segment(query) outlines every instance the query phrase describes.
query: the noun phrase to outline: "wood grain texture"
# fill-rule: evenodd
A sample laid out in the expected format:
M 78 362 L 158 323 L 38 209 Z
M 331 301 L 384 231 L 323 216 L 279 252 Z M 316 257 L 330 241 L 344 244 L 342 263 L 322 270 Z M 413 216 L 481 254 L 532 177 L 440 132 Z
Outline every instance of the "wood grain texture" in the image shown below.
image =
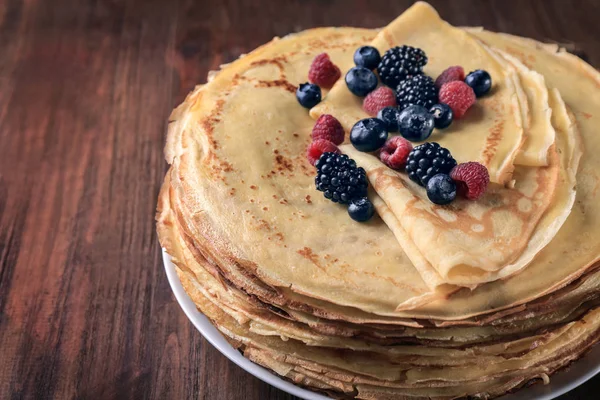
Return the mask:
M 316 26 L 341 25 L 372 27 L 383 26 L 412 2 L 407 0 L 357 1 L 157 0 L 1 0 L 0 5 L 0 399 L 122 399 L 288 399 L 293 398 L 257 380 L 225 359 L 196 332 L 173 298 L 164 273 L 154 226 L 155 201 L 166 167 L 162 153 L 167 118 L 171 110 L 196 83 L 204 82 L 207 72 L 276 36 Z M 540 39 L 571 43 L 584 51 L 593 65 L 600 66 L 600 1 L 444 0 L 431 1 L 445 18 L 456 25 L 476 25 Z M 600 376 L 562 399 L 593 399 L 600 389 Z

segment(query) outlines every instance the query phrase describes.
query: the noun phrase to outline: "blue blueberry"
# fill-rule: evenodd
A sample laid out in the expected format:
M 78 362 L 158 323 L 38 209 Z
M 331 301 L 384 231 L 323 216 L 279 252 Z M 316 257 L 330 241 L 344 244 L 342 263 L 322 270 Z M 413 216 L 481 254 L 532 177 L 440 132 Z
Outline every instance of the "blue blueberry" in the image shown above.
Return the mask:
M 471 72 L 466 76 L 465 81 L 473 90 L 475 93 L 476 97 L 482 96 L 489 92 L 492 86 L 492 80 L 490 75 L 487 71 L 483 70 L 478 70 Z
M 433 176 L 427 183 L 427 195 L 431 202 L 435 204 L 442 205 L 448 204 L 456 198 L 457 188 L 455 183 L 448 174 L 439 173 Z
M 353 126 L 350 132 L 350 140 L 356 149 L 363 152 L 371 152 L 377 150 L 383 146 L 387 140 L 388 134 L 384 122 L 376 118 L 368 118 L 359 121 Z
M 435 128 L 440 129 L 444 129 L 448 127 L 452 123 L 453 119 L 453 113 L 451 108 L 447 104 L 443 103 L 440 103 L 433 106 L 429 111 L 433 115 Z
M 383 121 L 385 125 L 388 132 L 398 132 L 398 119 L 401 112 L 397 107 L 386 107 L 378 111 L 377 118 Z
M 352 67 L 347 73 L 345 77 L 345 81 L 349 90 L 356 96 L 364 97 L 369 93 L 376 88 L 378 81 L 377 76 L 370 70 L 364 67 Z
M 298 101 L 303 107 L 307 108 L 311 108 L 317 105 L 321 100 L 321 91 L 320 87 L 314 84 L 308 83 L 300 84 L 296 92 L 296 96 Z
M 350 203 L 348 207 L 348 213 L 351 218 L 356 221 L 360 222 L 364 222 L 370 219 L 374 214 L 375 210 L 373 205 L 367 197 L 363 197 L 361 198 L 353 199 Z
M 400 114 L 398 118 L 398 125 L 399 133 L 405 138 L 410 141 L 417 142 L 426 140 L 431 134 L 434 128 L 434 118 L 425 107 L 417 105 L 413 105 L 404 109 Z
M 369 46 L 363 46 L 358 48 L 354 54 L 354 61 L 355 65 L 360 67 L 364 67 L 370 70 L 374 70 L 378 65 L 381 59 L 380 53 L 375 47 Z

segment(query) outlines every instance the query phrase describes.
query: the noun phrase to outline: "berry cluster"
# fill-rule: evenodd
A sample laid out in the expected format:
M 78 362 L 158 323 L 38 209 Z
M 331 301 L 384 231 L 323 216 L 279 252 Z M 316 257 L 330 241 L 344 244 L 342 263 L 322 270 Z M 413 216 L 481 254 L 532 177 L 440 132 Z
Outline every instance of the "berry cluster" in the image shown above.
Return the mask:
M 492 85 L 491 77 L 486 71 L 476 70 L 465 76 L 462 66 L 451 66 L 434 80 L 422 71 L 428 60 L 424 50 L 406 45 L 389 49 L 382 57 L 377 49 L 371 46 L 360 47 L 354 54 L 355 66 L 346 73 L 345 82 L 350 92 L 363 98 L 363 109 L 373 117 L 358 121 L 351 129 L 350 142 L 361 152 L 378 152 L 381 161 L 390 168 L 398 170 L 405 168 L 409 178 L 427 189 L 428 198 L 435 204 L 448 204 L 456 198 L 457 193 L 468 199 L 477 199 L 484 193 L 489 183 L 489 175 L 486 167 L 474 161 L 458 165 L 448 150 L 435 143 L 424 143 L 413 148 L 411 142 L 424 142 L 434 130 L 447 128 L 455 118 L 462 118 L 477 98 L 489 92 Z M 307 150 L 307 159 L 317 168 L 316 187 L 328 199 L 336 203 L 349 204 L 348 213 L 354 220 L 363 222 L 371 218 L 375 208 L 366 196 L 368 184 L 365 171 L 346 155 L 341 154 L 337 146 L 344 142 L 345 134 L 343 127 L 335 117 L 325 114 L 319 117 L 312 130 L 312 141 Z M 309 82 L 300 85 L 296 92 L 297 100 L 303 107 L 312 108 L 321 101 L 321 88 L 330 89 L 341 76 L 341 72 L 325 52 L 313 59 L 308 75 Z M 399 132 L 401 136 L 388 137 L 388 132 Z M 385 86 L 378 87 L 379 79 Z
M 341 124 L 336 118 L 324 113 L 316 122 L 312 131 L 312 141 L 307 150 L 307 157 L 309 162 L 317 168 L 317 174 L 315 181 L 316 188 L 323 193 L 325 198 L 340 204 L 349 204 L 348 211 L 350 217 L 359 222 L 363 222 L 371 218 L 374 213 L 374 207 L 366 196 L 368 184 L 366 174 L 363 168 L 358 168 L 355 162 L 346 155 L 341 154 L 337 145 L 344 143 L 345 133 Z

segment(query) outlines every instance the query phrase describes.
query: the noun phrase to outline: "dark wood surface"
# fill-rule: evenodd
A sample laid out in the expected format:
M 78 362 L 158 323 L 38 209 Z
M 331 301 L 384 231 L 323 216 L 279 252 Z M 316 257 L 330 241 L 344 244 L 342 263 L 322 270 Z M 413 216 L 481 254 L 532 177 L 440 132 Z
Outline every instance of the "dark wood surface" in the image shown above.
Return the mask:
M 206 1 L 108 0 L 0 0 L 0 399 L 49 398 L 115 399 L 119 398 L 288 399 L 292 397 L 261 382 L 228 361 L 201 337 L 185 316 L 174 299 L 164 273 L 154 225 L 155 200 L 166 168 L 162 153 L 166 122 L 170 111 L 196 83 L 204 82 L 207 72 L 276 36 L 316 26 L 337 25 L 381 27 L 412 3 L 404 0 L 378 1 L 297 1 L 217 0 Z M 600 1 L 443 0 L 433 2 L 443 16 L 456 25 L 476 25 L 540 39 L 570 43 L 584 51 L 593 65 L 600 66 Z M 570 400 L 598 398 L 600 376 L 562 398 Z

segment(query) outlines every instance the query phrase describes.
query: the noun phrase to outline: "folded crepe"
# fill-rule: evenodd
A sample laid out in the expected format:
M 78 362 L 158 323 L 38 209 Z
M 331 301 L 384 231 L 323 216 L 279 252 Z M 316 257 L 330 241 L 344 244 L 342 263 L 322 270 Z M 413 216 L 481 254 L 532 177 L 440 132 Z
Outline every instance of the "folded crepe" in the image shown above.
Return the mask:
M 462 65 L 466 71 L 483 69 L 489 72 L 494 83 L 492 95 L 480 98 L 462 120 L 455 120 L 451 127 L 442 133 L 436 132 L 427 140 L 437 142 L 442 146 L 448 148 L 458 162 L 477 161 L 488 167 L 491 181 L 502 184 L 508 183 L 512 178 L 515 159 L 525 140 L 522 117 L 525 112 L 520 108 L 527 105 L 523 97 L 519 103 L 520 82 L 516 69 L 488 47 L 462 30 L 453 26 L 442 20 L 434 9 L 426 3 L 418 2 L 380 31 L 370 44 L 378 49 L 382 54 L 391 47 L 405 44 L 423 49 L 429 58 L 423 72 L 435 78 L 450 65 Z M 369 117 L 362 108 L 362 98 L 353 95 L 347 88 L 344 80 L 340 79 L 332 89 L 324 100 L 311 110 L 311 115 L 315 118 L 323 114 L 331 114 L 339 120 L 348 132 L 358 120 Z M 552 142 L 544 143 L 546 152 Z M 539 165 L 543 165 L 543 160 L 539 160 Z M 540 148 L 539 153 L 545 153 Z
M 469 287 L 506 277 L 526 267 L 536 254 L 549 243 L 570 213 L 575 197 L 575 178 L 579 157 L 572 156 L 578 148 L 577 143 L 568 141 L 567 136 L 578 138 L 559 92 L 553 91 L 551 98 L 553 125 L 570 130 L 561 129 L 555 147 L 551 149 L 549 167 L 528 167 L 518 166 L 514 174 L 515 186 L 511 188 L 492 184 L 485 195 L 476 201 L 458 199 L 448 206 L 439 206 L 431 203 L 427 197 L 425 189 L 413 182 L 404 174 L 392 170 L 379 161 L 378 156 L 360 152 L 350 145 L 344 145 L 341 149 L 366 170 L 370 183 L 387 208 L 376 198 L 372 201 L 392 231 L 396 233 L 400 245 L 427 282 L 438 284 L 452 284 Z M 390 211 L 393 216 L 387 216 Z

